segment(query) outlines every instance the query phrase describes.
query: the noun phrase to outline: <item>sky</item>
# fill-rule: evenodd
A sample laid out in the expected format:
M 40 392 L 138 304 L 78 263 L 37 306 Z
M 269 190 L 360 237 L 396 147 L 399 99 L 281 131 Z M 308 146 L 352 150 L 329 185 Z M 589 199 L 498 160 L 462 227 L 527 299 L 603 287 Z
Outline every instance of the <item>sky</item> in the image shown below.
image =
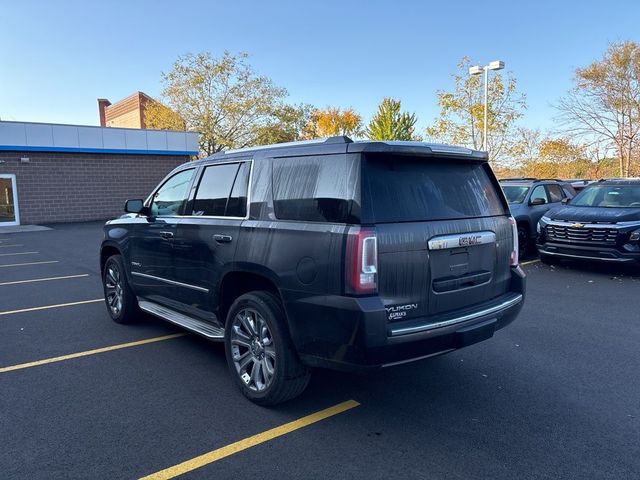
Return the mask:
M 167 72 L 180 54 L 208 51 L 217 57 L 224 51 L 249 53 L 252 67 L 289 91 L 288 102 L 327 106 L 353 107 L 368 121 L 383 97 L 390 96 L 402 100 L 403 108 L 417 114 L 421 131 L 438 116 L 436 92 L 453 89 L 452 75 L 463 55 L 483 64 L 501 59 L 518 80 L 518 90 L 526 95 L 528 108 L 521 122 L 526 127 L 553 131 L 556 112 L 553 106 L 571 86 L 574 70 L 600 58 L 611 42 L 626 40 L 640 41 L 640 0 L 576 1 L 421 1 L 415 0 L 323 1 L 186 1 L 58 1 L 0 0 L 0 120 L 99 125 L 97 98 L 106 98 L 114 102 L 138 90 L 157 97 L 162 90 L 161 72 Z

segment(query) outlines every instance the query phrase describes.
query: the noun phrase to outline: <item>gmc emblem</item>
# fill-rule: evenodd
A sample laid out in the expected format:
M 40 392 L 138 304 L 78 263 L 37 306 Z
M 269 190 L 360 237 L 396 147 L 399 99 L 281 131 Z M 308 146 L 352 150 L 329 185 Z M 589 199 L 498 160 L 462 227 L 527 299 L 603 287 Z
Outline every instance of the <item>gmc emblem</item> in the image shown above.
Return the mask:
M 471 246 L 476 245 L 480 243 L 482 237 L 479 235 L 473 235 L 475 236 L 470 236 L 460 237 L 459 240 L 459 246 Z

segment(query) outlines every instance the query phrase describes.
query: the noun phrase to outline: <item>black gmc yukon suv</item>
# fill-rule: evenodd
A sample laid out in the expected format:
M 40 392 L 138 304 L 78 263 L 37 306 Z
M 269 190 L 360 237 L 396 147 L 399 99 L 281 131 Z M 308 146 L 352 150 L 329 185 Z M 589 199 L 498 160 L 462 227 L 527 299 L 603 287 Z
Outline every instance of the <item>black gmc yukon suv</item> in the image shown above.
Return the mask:
M 126 205 L 127 216 L 107 222 L 100 255 L 107 309 L 115 322 L 130 323 L 144 311 L 211 339 L 223 340 L 231 375 L 246 397 L 259 404 L 275 404 L 300 394 L 308 384 L 311 367 L 358 369 L 389 366 L 441 354 L 491 337 L 496 330 L 512 322 L 524 303 L 525 277 L 518 265 L 516 226 L 485 153 L 455 147 L 413 142 L 354 142 L 344 136 L 330 139 L 224 152 L 175 168 L 146 200 L 129 200 Z

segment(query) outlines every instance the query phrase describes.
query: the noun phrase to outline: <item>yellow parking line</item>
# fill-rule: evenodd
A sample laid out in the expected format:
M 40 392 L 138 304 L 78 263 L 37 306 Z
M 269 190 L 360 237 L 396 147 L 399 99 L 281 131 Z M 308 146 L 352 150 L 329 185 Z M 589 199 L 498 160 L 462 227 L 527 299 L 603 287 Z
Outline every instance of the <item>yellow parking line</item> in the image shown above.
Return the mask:
M 0 286 L 20 284 L 37 282 L 57 280 L 76 278 L 87 277 L 90 275 L 88 274 L 80 274 L 76 275 L 73 275 L 43 278 L 24 280 L 18 281 L 13 281 L 0 283 Z
M 7 245 L 0 245 L 0 248 L 17 247 L 21 247 L 24 245 L 22 244 L 9 244 Z
M 171 479 L 175 477 L 192 471 L 226 457 L 297 430 L 351 409 L 360 405 L 359 403 L 353 400 L 349 400 L 339 404 L 274 428 L 212 451 L 171 467 L 141 478 L 140 480 L 150 480 Z
M 524 266 L 540 262 L 539 258 L 534 260 L 529 261 L 525 262 L 522 262 L 521 265 Z
M 59 261 L 43 261 L 39 262 L 34 262 L 22 263 L 14 264 L 0 265 L 0 268 L 7 267 L 26 266 L 35 265 L 46 264 L 59 263 Z
M 116 350 L 158 342 L 187 335 L 187 333 L 178 333 L 169 335 L 121 344 L 66 355 L 44 359 L 36 361 L 4 367 L 0 367 L 0 373 L 4 373 L 12 371 L 34 367 L 52 363 L 60 362 L 77 358 L 98 354 Z
M 5 256 L 20 255 L 37 254 L 40 252 L 34 251 L 29 251 L 31 252 L 26 252 L 8 253 L 4 253 L 0 254 L 0 256 Z
M 0 316 L 27 312 L 57 308 L 85 304 L 100 302 L 104 302 L 104 298 L 88 300 L 67 303 L 34 307 L 8 311 L 0 312 Z
M 59 260 L 48 260 L 45 262 L 38 262 L 18 263 L 12 263 L 8 265 L 0 265 L 0 268 L 7 267 L 24 267 L 28 265 L 42 265 L 46 263 L 59 263 Z

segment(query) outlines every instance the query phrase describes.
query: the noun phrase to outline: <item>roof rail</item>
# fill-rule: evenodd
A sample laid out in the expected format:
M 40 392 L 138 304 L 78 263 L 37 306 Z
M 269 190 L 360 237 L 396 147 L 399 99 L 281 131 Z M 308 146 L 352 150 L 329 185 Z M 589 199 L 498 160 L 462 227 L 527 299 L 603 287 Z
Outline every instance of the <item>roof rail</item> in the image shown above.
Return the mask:
M 546 178 L 526 177 L 515 177 L 511 178 L 507 178 L 499 179 L 499 181 L 530 181 L 534 182 L 551 181 L 561 182 L 565 182 L 567 181 L 555 178 Z
M 327 137 L 315 139 L 280 143 L 235 149 L 224 150 L 224 151 L 218 153 L 234 153 L 239 152 L 279 148 L 297 146 L 320 144 L 330 144 L 353 143 L 353 140 L 346 136 L 334 136 L 330 137 Z

